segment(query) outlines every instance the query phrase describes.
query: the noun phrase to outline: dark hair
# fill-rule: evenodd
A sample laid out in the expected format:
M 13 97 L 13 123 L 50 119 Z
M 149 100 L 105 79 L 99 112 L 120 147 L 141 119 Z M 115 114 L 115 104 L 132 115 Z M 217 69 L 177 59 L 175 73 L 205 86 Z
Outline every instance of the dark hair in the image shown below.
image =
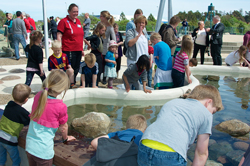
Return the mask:
M 137 9 L 134 14 L 134 19 L 136 19 L 135 16 L 137 14 L 143 14 L 143 11 L 141 9 Z
M 22 12 L 21 11 L 17 11 L 16 14 L 17 17 L 21 16 Z
M 77 7 L 77 8 L 79 7 L 75 4 L 74 3 L 70 4 L 70 5 L 68 9 L 68 11 L 71 11 L 73 7 Z
M 7 18 L 9 13 L 4 14 L 6 15 Z
M 49 18 L 53 20 L 55 18 L 52 16 Z
M 146 67 L 146 71 L 148 71 L 150 67 L 150 62 L 148 56 L 144 54 L 145 55 L 141 55 L 138 60 L 136 64 L 138 68 L 138 72 L 142 72 L 144 69 L 142 68 Z
M 196 58 L 191 58 L 190 61 L 193 65 L 193 66 L 197 66 L 198 63 Z
M 180 22 L 181 21 L 179 17 L 177 15 L 173 16 L 170 20 L 170 24 L 173 25 L 174 25 Z
M 158 32 L 162 37 L 163 40 L 163 36 L 162 32 L 166 29 L 167 25 L 168 24 L 163 23 L 165 24 L 162 24 Z

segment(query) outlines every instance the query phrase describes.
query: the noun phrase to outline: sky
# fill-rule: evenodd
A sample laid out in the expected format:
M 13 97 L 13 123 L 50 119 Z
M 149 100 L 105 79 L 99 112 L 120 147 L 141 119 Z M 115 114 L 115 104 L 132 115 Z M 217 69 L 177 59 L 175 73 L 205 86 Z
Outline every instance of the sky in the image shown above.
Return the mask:
M 73 3 L 77 4 L 79 7 L 79 14 L 88 12 L 89 14 L 99 15 L 102 10 L 107 10 L 113 15 L 120 15 L 122 11 L 127 15 L 133 15 L 135 10 L 140 7 L 143 11 L 145 16 L 148 17 L 151 12 L 157 18 L 158 11 L 158 7 L 160 3 L 160 0 L 128 0 L 124 1 L 114 0 L 77 0 L 73 1 L 69 0 L 43 0 L 45 1 L 47 17 L 52 16 L 57 17 L 65 17 L 67 14 L 67 9 L 70 4 Z M 212 2 L 215 7 L 215 10 L 229 12 L 235 10 L 243 9 L 243 12 L 250 11 L 249 7 L 250 5 L 250 0 L 220 0 L 214 1 L 210 0 L 172 0 L 172 7 L 173 15 L 177 14 L 180 11 L 187 11 L 192 10 L 193 12 L 197 11 L 204 12 L 208 11 L 208 7 Z M 14 13 L 18 10 L 23 11 L 29 14 L 36 21 L 43 20 L 43 15 L 42 0 L 10 0 L 12 1 L 5 0 L 1 0 L 0 9 L 5 12 Z M 168 15 L 168 1 L 166 0 L 164 12 L 163 19 L 167 19 Z

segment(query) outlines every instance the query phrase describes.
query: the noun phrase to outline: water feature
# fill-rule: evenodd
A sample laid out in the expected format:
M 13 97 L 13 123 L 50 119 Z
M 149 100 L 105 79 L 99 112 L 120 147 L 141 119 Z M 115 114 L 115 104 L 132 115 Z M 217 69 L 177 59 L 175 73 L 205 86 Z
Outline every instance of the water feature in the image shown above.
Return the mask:
M 212 85 L 218 88 L 222 98 L 224 109 L 214 115 L 213 120 L 213 127 L 212 131 L 213 133 L 210 138 L 209 155 L 209 159 L 222 162 L 224 166 L 229 165 L 238 165 L 237 163 L 241 158 L 244 152 L 244 151 L 236 149 L 234 144 L 237 142 L 245 142 L 249 143 L 249 138 L 247 137 L 236 138 L 232 137 L 228 134 L 221 132 L 217 131 L 214 126 L 224 121 L 232 119 L 238 119 L 246 123 L 250 124 L 250 108 L 248 108 L 248 103 L 250 99 L 249 93 L 250 89 L 250 78 L 239 78 L 231 76 L 208 76 L 194 75 L 202 83 L 200 84 Z M 147 119 L 148 126 L 156 120 L 156 117 L 160 110 L 162 105 L 169 100 L 158 101 L 157 104 L 150 103 L 151 106 L 144 107 L 140 106 L 145 104 L 138 101 L 133 102 L 128 104 L 121 100 L 107 100 L 106 105 L 98 104 L 100 100 L 91 98 L 83 100 L 78 98 L 78 105 L 68 106 L 69 121 L 69 125 L 75 117 L 81 117 L 88 112 L 92 112 L 92 111 L 105 113 L 112 119 L 113 123 L 110 129 L 110 132 L 119 130 L 124 129 L 125 124 L 128 117 L 133 114 L 143 114 Z M 188 153 L 188 159 L 192 161 L 194 156 L 195 143 L 190 149 Z M 81 103 L 89 103 L 87 104 L 79 104 Z M 231 159 L 233 155 L 234 159 Z M 103 104 L 103 98 L 102 101 Z

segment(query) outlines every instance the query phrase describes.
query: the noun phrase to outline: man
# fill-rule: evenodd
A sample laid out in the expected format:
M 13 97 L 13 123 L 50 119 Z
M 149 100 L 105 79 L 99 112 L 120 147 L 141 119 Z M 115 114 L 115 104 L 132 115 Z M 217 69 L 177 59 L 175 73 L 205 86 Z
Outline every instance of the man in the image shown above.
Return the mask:
M 187 32 L 188 23 L 186 18 L 182 23 L 183 26 L 182 26 L 181 30 L 184 29 L 185 33 L 186 36 Z
M 30 28 L 31 32 L 34 30 L 36 30 L 36 27 L 34 19 L 31 18 L 29 14 L 26 14 L 26 17 L 30 24 Z
M 53 16 L 51 16 L 50 19 L 51 28 L 50 32 L 52 35 L 53 40 L 56 40 L 57 38 L 57 25 L 55 21 Z
M 13 20 L 12 27 L 13 36 L 13 40 L 15 48 L 15 52 L 16 60 L 19 60 L 20 59 L 19 52 L 19 41 L 22 45 L 24 50 L 25 50 L 26 44 L 25 37 L 27 40 L 27 32 L 26 30 L 24 21 L 21 19 L 22 13 L 19 11 L 17 11 L 16 14 L 17 18 Z M 26 51 L 26 57 L 28 57 L 28 53 Z
M 30 32 L 31 27 L 30 29 L 30 24 L 27 18 L 26 17 L 26 13 L 24 12 L 22 12 L 22 18 L 25 24 L 27 34 L 26 43 L 27 44 L 31 43 L 30 42 L 30 34 L 31 30 Z
M 84 36 L 84 38 L 88 37 L 90 28 L 91 21 L 89 17 L 89 13 L 85 13 L 85 20 L 83 24 Z M 84 50 L 87 50 L 87 45 L 85 44 Z
M 213 64 L 216 65 L 222 65 L 221 50 L 221 48 L 223 41 L 222 41 L 224 29 L 225 29 L 224 24 L 220 22 L 220 18 L 217 14 L 213 19 L 213 23 L 216 24 L 211 28 L 212 29 L 208 28 L 206 30 L 210 36 L 211 35 L 212 35 L 210 40 L 211 46 L 211 55 L 213 59 Z

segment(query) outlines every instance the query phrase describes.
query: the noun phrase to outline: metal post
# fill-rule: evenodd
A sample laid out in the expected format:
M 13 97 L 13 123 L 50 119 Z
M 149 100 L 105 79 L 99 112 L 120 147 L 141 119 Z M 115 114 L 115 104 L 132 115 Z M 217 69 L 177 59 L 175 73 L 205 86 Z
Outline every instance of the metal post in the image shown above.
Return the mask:
M 171 17 L 172 19 L 172 0 L 168 0 L 168 22 L 169 24 Z
M 165 5 L 165 1 L 167 0 L 161 0 L 160 3 L 158 12 L 157 21 L 155 29 L 155 32 L 158 32 L 160 28 L 162 21 L 163 14 Z
M 46 0 L 42 0 L 43 8 L 43 14 L 44 28 L 44 37 L 45 41 L 44 39 L 45 45 L 45 54 L 46 60 L 49 56 L 49 52 L 48 48 L 49 50 L 48 43 L 48 25 L 46 13 Z

